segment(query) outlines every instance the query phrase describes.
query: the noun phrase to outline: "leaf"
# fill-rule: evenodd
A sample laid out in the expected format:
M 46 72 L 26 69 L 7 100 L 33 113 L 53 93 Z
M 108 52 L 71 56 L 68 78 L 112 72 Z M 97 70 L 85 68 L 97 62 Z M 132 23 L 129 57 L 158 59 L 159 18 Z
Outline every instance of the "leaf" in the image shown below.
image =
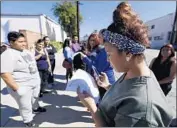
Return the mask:
M 62 27 L 70 36 L 78 34 L 77 33 L 77 13 L 76 2 L 72 1 L 74 2 L 70 2 L 62 1 L 64 2 L 59 2 L 54 4 L 52 8 L 52 9 L 54 16 L 58 18 L 58 22 L 60 23 Z M 82 15 L 80 13 L 79 15 L 79 23 L 82 23 L 83 19 Z

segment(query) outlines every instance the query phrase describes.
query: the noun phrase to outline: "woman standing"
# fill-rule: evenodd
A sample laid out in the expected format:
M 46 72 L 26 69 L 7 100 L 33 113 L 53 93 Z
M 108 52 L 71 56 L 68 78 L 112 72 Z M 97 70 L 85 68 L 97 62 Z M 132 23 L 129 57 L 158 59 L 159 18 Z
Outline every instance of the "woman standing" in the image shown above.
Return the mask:
M 48 36 L 46 36 L 43 38 L 44 42 L 45 48 L 47 51 L 49 56 L 51 67 L 51 73 L 49 75 L 48 79 L 48 83 L 53 85 L 54 83 L 54 77 L 53 73 L 55 68 L 55 53 L 57 53 L 57 51 L 55 47 L 51 44 L 50 45 L 50 40 Z
M 172 45 L 170 44 L 166 44 L 168 45 L 164 45 L 160 50 L 159 54 L 157 58 L 155 58 L 151 61 L 150 68 L 154 73 L 159 83 L 161 88 L 165 95 L 166 96 L 170 91 L 172 87 L 172 83 L 176 75 L 176 66 L 175 51 Z
M 121 2 L 117 7 L 115 11 L 116 18 L 114 19 L 112 24 L 106 29 L 100 31 L 100 34 L 104 40 L 104 45 L 110 61 L 114 68 L 118 72 L 126 72 L 118 80 L 113 86 L 110 86 L 108 79 L 106 75 L 101 76 L 98 81 L 99 85 L 107 89 L 107 91 L 105 94 L 98 107 L 95 105 L 93 98 L 89 94 L 83 93 L 82 94 L 78 88 L 78 94 L 80 99 L 86 107 L 88 107 L 95 122 L 97 127 L 105 126 L 114 127 L 161 127 L 168 126 L 172 118 L 172 114 L 165 97 L 154 75 L 148 67 L 145 61 L 144 52 L 146 47 L 149 43 L 148 39 L 147 30 L 143 23 L 132 9 L 130 5 L 125 2 Z
M 44 90 L 48 87 L 48 81 L 49 73 L 51 73 L 51 66 L 49 57 L 47 52 L 44 47 L 44 41 L 41 39 L 39 39 L 36 44 L 35 57 L 37 64 L 37 65 L 39 72 L 41 80 L 41 84 L 40 97 L 44 96 L 43 95 L 43 93 L 47 93 L 48 92 Z
M 111 85 L 115 83 L 115 78 L 113 68 L 111 66 L 109 60 L 108 62 L 108 58 L 104 47 L 99 44 L 102 43 L 102 42 L 98 34 L 94 33 L 90 35 L 88 39 L 87 49 L 88 53 L 88 58 L 86 55 L 82 54 L 81 53 L 84 62 L 86 63 L 88 72 L 92 74 L 91 71 L 93 68 L 94 67 L 95 67 L 99 74 L 104 73 L 108 76 L 109 82 Z M 99 88 L 101 98 L 103 97 L 106 91 L 104 88 L 100 87 Z
M 72 58 L 74 53 L 73 53 L 70 43 L 71 42 L 67 39 L 66 39 L 63 45 L 63 53 L 65 60 L 64 58 L 64 62 L 68 63 L 67 64 L 67 67 L 65 67 L 66 69 L 66 78 L 68 84 L 68 79 L 72 77 L 72 71 L 73 73 L 72 68 Z

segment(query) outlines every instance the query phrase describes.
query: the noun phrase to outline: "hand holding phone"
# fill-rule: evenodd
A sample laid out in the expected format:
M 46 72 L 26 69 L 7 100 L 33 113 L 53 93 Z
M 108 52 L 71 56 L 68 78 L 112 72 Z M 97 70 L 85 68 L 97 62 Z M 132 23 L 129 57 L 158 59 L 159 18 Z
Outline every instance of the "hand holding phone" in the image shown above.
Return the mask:
M 105 72 L 104 74 L 103 71 L 100 76 L 99 74 L 99 78 L 97 80 L 97 84 L 101 87 L 105 88 L 107 90 L 109 88 L 110 84 L 107 76 Z

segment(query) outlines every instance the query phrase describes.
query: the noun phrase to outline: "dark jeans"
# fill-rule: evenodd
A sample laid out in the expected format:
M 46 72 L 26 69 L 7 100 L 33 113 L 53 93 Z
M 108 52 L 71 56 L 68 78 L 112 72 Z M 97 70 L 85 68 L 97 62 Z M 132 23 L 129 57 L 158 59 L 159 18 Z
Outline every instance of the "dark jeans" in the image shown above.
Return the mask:
M 50 60 L 52 73 L 49 73 L 48 82 L 49 84 L 54 83 L 54 77 L 53 73 L 55 68 L 55 58 L 54 60 Z
M 69 78 L 70 80 L 73 74 L 72 68 L 68 68 L 70 69 L 66 69 L 66 77 L 67 83 Z
M 48 78 L 49 74 L 48 70 L 39 70 L 39 72 L 41 80 L 41 86 L 40 93 L 43 93 L 47 87 L 48 85 Z
M 161 84 L 160 86 L 165 95 L 166 97 L 167 95 L 170 91 L 172 88 L 172 87 L 171 83 L 166 83 L 168 84 Z

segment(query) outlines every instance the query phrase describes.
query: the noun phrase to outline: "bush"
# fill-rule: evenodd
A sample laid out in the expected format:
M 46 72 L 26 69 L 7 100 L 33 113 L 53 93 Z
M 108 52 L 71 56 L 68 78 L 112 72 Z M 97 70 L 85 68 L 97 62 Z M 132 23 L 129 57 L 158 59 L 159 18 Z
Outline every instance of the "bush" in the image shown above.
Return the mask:
M 62 49 L 63 45 L 63 42 L 51 41 L 51 44 L 56 48 L 57 52 L 61 49 Z

